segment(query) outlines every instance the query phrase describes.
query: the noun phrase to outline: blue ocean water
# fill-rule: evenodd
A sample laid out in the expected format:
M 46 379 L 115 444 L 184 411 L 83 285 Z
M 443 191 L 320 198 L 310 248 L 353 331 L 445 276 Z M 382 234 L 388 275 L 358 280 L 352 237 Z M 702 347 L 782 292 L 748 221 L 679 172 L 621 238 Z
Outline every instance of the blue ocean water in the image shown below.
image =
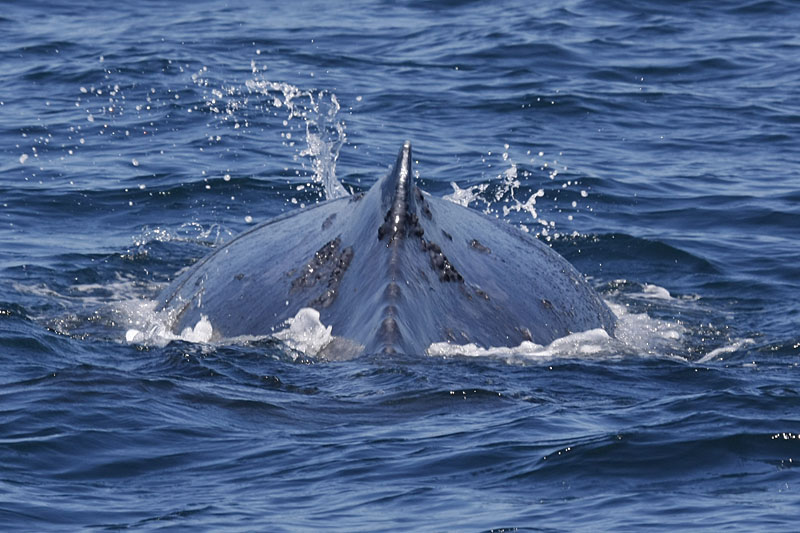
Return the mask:
M 592 2 L 357 1 L 346 5 L 300 0 L 289 2 L 4 3 L 0 21 L 0 525 L 3 531 L 145 530 L 662 531 L 793 530 L 800 510 L 800 279 L 800 92 L 800 6 L 796 1 Z M 325 199 L 339 181 L 348 190 L 364 190 L 386 171 L 403 140 L 413 141 L 421 186 L 437 196 L 449 195 L 537 234 L 576 266 L 625 320 L 618 351 L 593 352 L 580 345 L 527 356 L 368 356 L 335 364 L 297 356 L 276 341 L 213 345 L 186 342 L 128 343 L 125 336 L 151 300 L 178 272 L 254 222 Z

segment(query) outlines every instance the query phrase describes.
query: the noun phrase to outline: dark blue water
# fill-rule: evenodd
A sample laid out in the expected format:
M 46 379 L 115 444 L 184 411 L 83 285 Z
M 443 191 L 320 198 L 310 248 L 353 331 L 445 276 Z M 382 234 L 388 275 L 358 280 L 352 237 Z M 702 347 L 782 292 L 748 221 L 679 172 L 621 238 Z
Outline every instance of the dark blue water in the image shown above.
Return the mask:
M 665 2 L 469 2 L 352 2 L 346 6 L 300 0 L 289 2 L 102 2 L 88 5 L 6 1 L 0 14 L 0 529 L 7 531 L 143 530 L 716 531 L 793 530 L 800 515 L 800 131 L 800 4 L 793 1 Z M 413 141 L 421 186 L 441 197 L 459 189 L 471 204 L 537 234 L 576 265 L 618 312 L 626 328 L 615 348 L 593 352 L 580 345 L 530 355 L 365 357 L 335 364 L 298 356 L 274 340 L 227 344 L 125 342 L 150 301 L 176 273 L 251 224 L 323 199 L 334 175 L 350 190 L 364 190 L 385 172 L 404 139 Z

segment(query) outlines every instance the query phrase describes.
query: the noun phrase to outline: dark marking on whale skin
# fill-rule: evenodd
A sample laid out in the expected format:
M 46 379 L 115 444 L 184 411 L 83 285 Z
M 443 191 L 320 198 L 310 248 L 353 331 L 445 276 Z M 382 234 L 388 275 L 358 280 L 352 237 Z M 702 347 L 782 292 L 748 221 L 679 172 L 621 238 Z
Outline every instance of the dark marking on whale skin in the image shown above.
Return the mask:
M 328 263 L 335 255 L 342 240 L 338 238 L 328 242 L 315 252 L 314 256 L 306 265 L 302 270 L 300 275 L 292 281 L 292 290 L 296 290 L 307 287 L 311 287 L 317 284 L 323 277 L 322 267 Z
M 314 287 L 318 284 L 324 284 L 323 293 L 309 301 L 309 307 L 329 307 L 336 299 L 338 286 L 352 259 L 353 255 L 353 247 L 347 247 L 340 251 L 341 237 L 337 238 L 327 243 L 317 251 L 302 271 L 301 275 L 294 279 L 291 285 L 290 294 L 296 293 L 301 290 Z
M 427 251 L 430 259 L 431 265 L 441 281 L 446 282 L 455 282 L 453 281 L 463 282 L 463 278 L 457 270 L 447 258 L 438 244 L 421 239 L 423 251 Z
M 424 235 L 424 229 L 419 222 L 419 220 L 416 214 L 412 213 L 410 216 L 410 233 L 414 236 L 420 238 Z
M 392 228 L 391 217 L 392 213 L 390 208 L 386 213 L 384 217 L 383 223 L 379 226 L 377 236 L 378 240 L 381 241 L 389 234 Z
M 432 220 L 433 216 L 431 211 L 427 203 L 423 203 L 422 208 L 422 212 L 426 219 L 431 220 Z
M 318 356 L 333 359 L 366 353 L 423 354 L 432 343 L 446 341 L 483 346 L 516 346 L 526 340 L 544 345 L 571 332 L 602 328 L 613 334 L 616 318 L 580 274 L 564 259 L 545 244 L 506 223 L 423 192 L 414 183 L 410 143 L 404 143 L 392 170 L 365 193 L 316 204 L 278 217 L 247 230 L 182 272 L 159 297 L 159 309 L 167 311 L 172 331 L 178 333 L 208 316 L 215 340 L 244 335 L 269 335 L 286 327 L 286 321 L 305 307 L 314 307 L 335 338 Z
M 488 293 L 477 287 L 473 289 L 477 295 L 484 299 L 488 301 L 490 298 L 488 294 Z
M 483 253 L 490 254 L 492 250 L 488 247 L 484 245 L 477 240 L 473 238 L 470 242 L 470 246 L 474 249 L 478 251 Z
M 415 188 L 414 192 L 414 196 L 421 211 L 424 217 L 428 220 L 432 220 L 433 216 L 429 206 L 424 197 L 422 192 L 419 188 Z
M 533 341 L 533 339 L 531 333 L 529 329 L 523 326 L 519 326 L 521 327 L 517 327 L 517 332 L 518 330 L 524 340 L 529 342 Z
M 332 225 L 337 215 L 338 214 L 334 213 L 330 215 L 323 221 L 322 226 L 322 230 L 326 230 L 330 228 Z

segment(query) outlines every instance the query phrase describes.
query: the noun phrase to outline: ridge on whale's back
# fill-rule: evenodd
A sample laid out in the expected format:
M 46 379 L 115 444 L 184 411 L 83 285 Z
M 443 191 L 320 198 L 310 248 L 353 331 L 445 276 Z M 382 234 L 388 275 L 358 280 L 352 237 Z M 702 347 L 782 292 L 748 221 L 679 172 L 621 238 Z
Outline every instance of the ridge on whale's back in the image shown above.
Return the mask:
M 177 333 L 207 317 L 213 327 L 213 338 L 272 334 L 284 328 L 287 321 L 305 307 L 317 310 L 323 323 L 331 326 L 334 339 L 319 352 L 322 357 L 336 358 L 369 353 L 394 353 L 422 354 L 432 343 L 445 341 L 457 344 L 475 343 L 480 346 L 516 346 L 527 340 L 543 345 L 571 333 L 600 328 L 612 334 L 616 317 L 583 278 L 566 260 L 537 239 L 501 221 L 490 219 L 472 210 L 432 196 L 420 190 L 413 182 L 411 144 L 405 141 L 393 169 L 365 194 L 332 200 L 270 220 L 234 238 L 177 278 L 160 296 L 160 307 L 169 311 L 171 329 Z

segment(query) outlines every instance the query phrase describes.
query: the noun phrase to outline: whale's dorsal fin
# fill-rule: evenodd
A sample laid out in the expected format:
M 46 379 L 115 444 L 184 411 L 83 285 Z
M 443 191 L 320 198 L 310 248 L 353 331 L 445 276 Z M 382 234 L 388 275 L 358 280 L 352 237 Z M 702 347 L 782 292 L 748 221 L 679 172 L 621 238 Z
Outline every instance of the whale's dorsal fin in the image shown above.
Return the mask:
M 414 193 L 415 186 L 413 182 L 411 145 L 410 141 L 405 141 L 399 153 L 393 170 L 379 182 L 382 210 L 385 214 L 383 222 L 378 231 L 378 239 L 382 240 L 388 237 L 388 243 L 394 242 L 396 238 L 401 237 L 406 234 L 409 224 L 414 222 L 410 218 L 415 216 Z

